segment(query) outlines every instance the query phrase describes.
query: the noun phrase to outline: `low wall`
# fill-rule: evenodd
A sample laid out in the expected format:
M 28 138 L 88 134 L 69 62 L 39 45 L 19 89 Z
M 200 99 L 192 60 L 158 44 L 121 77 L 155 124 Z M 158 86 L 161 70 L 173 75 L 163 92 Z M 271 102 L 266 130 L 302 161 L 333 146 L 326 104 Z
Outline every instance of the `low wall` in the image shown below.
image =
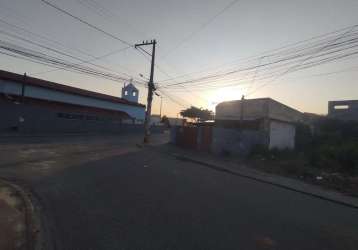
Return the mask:
M 212 127 L 208 126 L 192 127 L 172 126 L 170 134 L 170 143 L 189 149 L 199 150 L 204 151 L 210 151 L 211 144 L 212 138 Z
M 265 146 L 267 143 L 267 139 L 266 135 L 263 131 L 255 130 L 241 130 L 235 129 L 219 128 L 215 127 L 213 130 L 213 138 L 211 146 L 211 151 L 215 154 L 245 155 L 249 153 L 253 146 L 260 144 Z
M 171 143 L 185 148 L 205 151 L 209 151 L 215 154 L 220 154 L 245 155 L 250 152 L 253 146 L 260 144 L 264 145 L 268 145 L 268 139 L 267 134 L 262 130 L 244 130 L 215 127 L 181 127 L 177 126 L 171 128 L 171 137 L 170 141 Z
M 191 127 L 173 126 L 171 129 L 171 137 L 170 142 L 174 144 L 185 148 L 192 149 L 197 149 L 198 137 L 198 128 L 196 127 Z

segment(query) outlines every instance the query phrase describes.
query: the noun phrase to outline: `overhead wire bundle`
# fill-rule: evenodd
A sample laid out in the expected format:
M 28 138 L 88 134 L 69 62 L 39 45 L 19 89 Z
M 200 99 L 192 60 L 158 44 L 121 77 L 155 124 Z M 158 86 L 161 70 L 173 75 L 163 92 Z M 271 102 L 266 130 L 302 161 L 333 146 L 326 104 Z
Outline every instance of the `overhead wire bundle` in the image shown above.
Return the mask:
M 179 97 L 173 97 L 173 93 L 184 91 L 199 99 L 205 99 L 193 93 L 200 91 L 244 85 L 250 85 L 248 90 L 252 90 L 253 84 L 263 82 L 264 84 L 253 90 L 248 94 L 254 93 L 257 89 L 267 85 L 287 74 L 315 67 L 321 65 L 353 58 L 358 52 L 358 39 L 357 24 L 342 29 L 291 44 L 250 57 L 243 60 L 237 60 L 210 69 L 172 77 L 164 71 L 156 63 L 156 68 L 168 78 L 157 83 L 156 89 L 170 99 L 175 99 L 180 106 L 188 106 L 182 103 L 190 103 Z M 100 56 L 95 56 L 75 48 L 69 49 L 75 51 L 89 58 L 83 58 L 76 56 L 65 46 L 42 35 L 38 36 L 34 33 L 0 19 L 1 23 L 6 24 L 13 32 L 0 30 L 0 34 L 26 44 L 22 46 L 18 43 L 0 38 L 0 53 L 6 55 L 30 61 L 59 69 L 93 76 L 116 81 L 125 81 L 133 78 L 135 83 L 145 85 L 145 81 L 124 72 L 120 72 L 93 62 L 109 55 L 123 51 L 129 48 L 134 48 L 133 44 L 112 33 L 105 30 L 75 15 L 70 11 L 59 6 L 48 0 L 39 0 L 44 4 L 99 32 L 127 46 Z M 95 0 L 77 0 L 80 4 L 101 15 L 117 16 L 111 10 L 106 8 Z M 233 0 L 219 12 L 200 27 L 199 31 L 204 28 L 220 15 L 239 1 Z M 136 50 L 140 53 L 144 55 L 143 51 Z M 28 35 L 23 36 L 24 32 Z M 193 36 L 194 32 L 189 38 Z
M 232 86 L 236 86 L 240 84 L 248 84 L 249 80 L 254 76 L 256 81 L 269 80 L 276 79 L 286 74 L 314 67 L 320 65 L 345 59 L 351 58 L 358 53 L 358 39 L 357 24 L 340 30 L 280 48 L 242 61 L 239 65 L 233 66 L 225 70 L 215 70 L 211 73 L 197 77 L 188 78 L 189 74 L 184 75 L 169 79 L 160 82 L 160 87 L 173 90 L 180 90 L 182 86 L 186 86 L 193 90 L 212 89 Z M 177 81 L 181 78 L 185 79 Z
M 75 63 L 38 51 L 31 49 L 26 48 L 0 39 L 0 54 L 2 54 L 18 58 L 45 65 L 73 72 L 83 73 L 89 75 L 103 78 L 114 81 L 126 81 L 130 78 L 117 74 L 111 73 L 107 71 L 99 70 L 93 67 L 90 67 L 79 63 Z M 144 84 L 144 82 L 135 80 L 135 83 Z

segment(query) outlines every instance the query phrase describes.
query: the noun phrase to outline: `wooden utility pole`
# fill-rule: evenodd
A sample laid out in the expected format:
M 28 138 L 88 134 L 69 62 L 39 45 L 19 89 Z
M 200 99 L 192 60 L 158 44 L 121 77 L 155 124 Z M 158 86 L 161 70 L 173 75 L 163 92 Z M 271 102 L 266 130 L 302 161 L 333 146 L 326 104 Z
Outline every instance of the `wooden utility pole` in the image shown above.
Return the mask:
M 162 98 L 164 97 L 160 96 L 161 99 L 160 104 L 160 118 L 162 118 Z
M 151 56 L 151 65 L 150 78 L 148 84 L 147 108 L 145 115 L 144 130 L 144 143 L 149 143 L 150 129 L 151 109 L 153 97 L 153 92 L 155 91 L 154 80 L 154 76 L 155 56 L 156 40 L 152 40 L 150 41 L 144 41 L 140 44 L 135 44 L 135 48 L 139 48 L 140 49 Z M 140 48 L 142 46 L 146 46 L 148 45 L 152 45 L 152 54 L 150 54 L 146 51 Z
M 244 105 L 245 97 L 243 94 L 241 99 L 240 106 L 240 116 L 241 126 L 244 118 Z
M 161 101 L 160 99 L 160 118 L 162 118 L 162 97 L 163 99 L 162 95 L 160 95 L 156 92 L 155 91 L 155 95 L 159 97 L 160 97 Z

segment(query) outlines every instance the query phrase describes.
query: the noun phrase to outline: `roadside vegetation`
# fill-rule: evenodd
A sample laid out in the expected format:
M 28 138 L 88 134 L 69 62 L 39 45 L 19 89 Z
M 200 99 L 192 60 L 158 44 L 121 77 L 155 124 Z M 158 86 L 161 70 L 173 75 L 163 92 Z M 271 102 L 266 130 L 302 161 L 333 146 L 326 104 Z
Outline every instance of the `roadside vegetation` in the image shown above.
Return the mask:
M 276 149 L 268 150 L 260 146 L 254 148 L 248 158 L 251 164 L 255 167 L 268 172 L 297 178 L 353 195 L 358 197 L 358 122 L 349 122 L 336 120 L 320 119 L 311 128 L 303 124 L 298 124 L 296 131 L 296 150 L 278 150 Z
M 198 108 L 194 106 L 190 106 L 192 107 L 182 110 L 180 113 L 181 116 L 184 117 L 192 119 L 196 122 L 203 121 L 212 120 L 214 115 L 213 116 L 213 112 L 207 109 Z

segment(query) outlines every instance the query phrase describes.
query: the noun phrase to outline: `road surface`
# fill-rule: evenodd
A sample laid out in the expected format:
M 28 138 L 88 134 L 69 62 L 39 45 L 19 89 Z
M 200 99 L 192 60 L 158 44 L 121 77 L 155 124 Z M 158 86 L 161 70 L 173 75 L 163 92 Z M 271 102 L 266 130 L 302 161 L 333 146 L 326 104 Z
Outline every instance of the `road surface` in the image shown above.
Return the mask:
M 116 137 L 76 140 L 46 141 L 35 144 L 3 143 L 2 157 L 5 161 L 0 164 L 0 174 L 20 178 L 28 185 L 35 194 L 45 214 L 46 222 L 51 233 L 55 249 L 233 249 L 326 249 L 358 249 L 358 210 L 350 208 L 273 186 L 221 172 L 193 163 L 181 161 L 161 149 L 166 145 L 141 148 L 134 145 L 139 138 L 130 136 L 126 138 Z

